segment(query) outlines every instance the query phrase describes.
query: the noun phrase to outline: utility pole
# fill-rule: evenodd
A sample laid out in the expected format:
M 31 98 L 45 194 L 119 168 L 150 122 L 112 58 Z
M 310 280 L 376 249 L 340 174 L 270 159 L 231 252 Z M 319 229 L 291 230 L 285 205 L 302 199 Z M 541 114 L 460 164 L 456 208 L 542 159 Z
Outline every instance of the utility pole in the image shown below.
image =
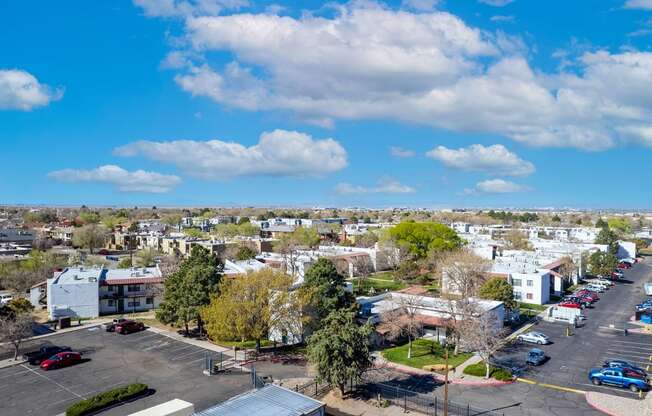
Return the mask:
M 444 397 L 444 416 L 448 416 L 448 375 L 449 371 L 448 364 L 448 345 L 446 345 L 445 350 L 445 376 Z

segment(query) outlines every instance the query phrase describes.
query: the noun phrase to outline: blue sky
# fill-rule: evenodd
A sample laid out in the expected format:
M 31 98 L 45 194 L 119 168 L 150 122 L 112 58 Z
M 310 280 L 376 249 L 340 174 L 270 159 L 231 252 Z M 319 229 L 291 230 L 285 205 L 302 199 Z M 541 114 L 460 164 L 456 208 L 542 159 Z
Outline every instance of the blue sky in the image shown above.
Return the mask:
M 0 4 L 0 139 L 3 154 L 0 170 L 0 203 L 127 205 L 257 205 L 344 206 L 652 208 L 647 192 L 652 154 L 652 0 L 576 1 L 477 0 L 454 1 L 408 0 L 384 3 L 368 1 L 347 2 L 224 0 L 148 0 L 97 2 L 72 1 L 60 8 L 49 2 L 25 1 Z

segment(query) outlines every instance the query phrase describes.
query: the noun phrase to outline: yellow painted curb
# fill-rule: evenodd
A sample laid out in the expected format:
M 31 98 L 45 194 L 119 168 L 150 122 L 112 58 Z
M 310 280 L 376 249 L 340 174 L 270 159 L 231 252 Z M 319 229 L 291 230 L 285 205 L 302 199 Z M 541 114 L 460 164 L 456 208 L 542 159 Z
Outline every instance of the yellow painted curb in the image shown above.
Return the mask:
M 527 384 L 536 385 L 546 388 L 549 388 L 562 391 L 574 393 L 579 394 L 585 394 L 586 392 L 582 390 L 576 389 L 544 383 L 522 378 L 517 378 L 516 380 Z

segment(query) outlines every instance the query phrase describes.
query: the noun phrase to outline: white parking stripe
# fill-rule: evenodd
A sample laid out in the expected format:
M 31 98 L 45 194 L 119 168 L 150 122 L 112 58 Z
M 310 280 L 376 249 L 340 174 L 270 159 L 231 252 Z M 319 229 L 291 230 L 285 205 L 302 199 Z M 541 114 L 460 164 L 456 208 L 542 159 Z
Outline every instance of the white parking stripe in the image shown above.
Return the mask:
M 171 352 L 169 353 L 175 352 L 175 353 L 182 350 L 193 347 L 194 346 L 189 344 L 185 344 L 180 348 L 176 348 L 167 352 Z
M 30 369 L 30 368 L 23 365 L 21 365 L 22 367 L 27 369 L 40 377 L 41 377 L 47 380 L 77 397 L 81 399 L 84 399 L 84 397 L 80 395 L 69 389 L 63 385 L 44 375 L 39 373 L 34 370 Z
M 162 342 L 158 344 L 142 349 L 142 351 L 149 351 L 163 347 L 164 347 L 170 344 L 169 342 L 165 341 Z
M 649 360 L 650 354 L 648 353 L 637 351 L 622 350 L 622 349 L 619 350 L 607 349 L 606 352 L 612 354 L 620 354 L 625 355 L 636 356 L 641 358 L 645 358 Z

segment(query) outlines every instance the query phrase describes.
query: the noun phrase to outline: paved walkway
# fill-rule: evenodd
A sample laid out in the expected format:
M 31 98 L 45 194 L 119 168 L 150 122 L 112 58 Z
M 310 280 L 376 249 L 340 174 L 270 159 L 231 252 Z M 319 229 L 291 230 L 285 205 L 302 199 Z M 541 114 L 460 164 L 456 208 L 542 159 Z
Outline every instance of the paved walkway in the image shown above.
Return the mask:
M 652 415 L 652 394 L 648 394 L 644 400 L 630 399 L 603 393 L 593 392 L 586 392 L 586 399 L 588 404 L 598 410 L 610 416 L 648 416 Z

